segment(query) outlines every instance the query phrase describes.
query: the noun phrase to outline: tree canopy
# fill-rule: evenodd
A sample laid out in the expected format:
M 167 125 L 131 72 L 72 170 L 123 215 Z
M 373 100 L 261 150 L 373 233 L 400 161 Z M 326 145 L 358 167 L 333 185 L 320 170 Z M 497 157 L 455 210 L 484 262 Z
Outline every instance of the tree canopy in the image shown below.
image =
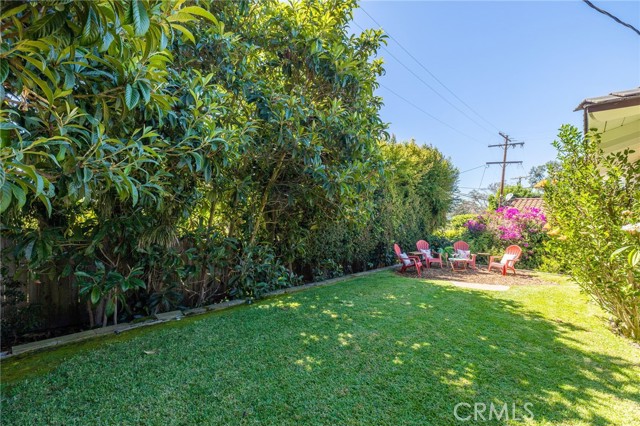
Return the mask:
M 230 296 L 254 297 L 265 291 L 335 271 L 342 273 L 386 262 L 392 241 L 419 238 L 444 221 L 457 175 L 451 163 L 432 147 L 387 143 L 386 127 L 378 114 L 383 100 L 374 93 L 384 68 L 375 54 L 386 39 L 381 29 L 353 35 L 347 30 L 356 1 L 300 1 L 289 4 L 277 1 L 103 1 L 12 2 L 4 8 L 0 57 L 2 162 L 0 211 L 3 215 L 3 238 L 10 243 L 4 257 L 17 266 L 11 278 L 22 282 L 72 280 L 88 303 L 93 321 L 107 323 L 106 314 L 128 315 L 137 310 L 167 309 L 178 304 L 197 305 Z

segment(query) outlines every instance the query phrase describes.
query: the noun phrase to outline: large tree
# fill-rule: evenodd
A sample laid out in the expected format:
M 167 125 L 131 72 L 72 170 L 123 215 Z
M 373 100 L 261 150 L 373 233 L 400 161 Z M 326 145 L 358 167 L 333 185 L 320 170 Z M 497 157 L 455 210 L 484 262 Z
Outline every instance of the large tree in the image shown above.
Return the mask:
M 272 265 L 302 257 L 304 238 L 313 227 L 329 218 L 356 223 L 366 223 L 381 168 L 378 144 L 385 128 L 378 115 L 381 99 L 373 95 L 383 62 L 372 58 L 383 39 L 382 31 L 372 29 L 353 37 L 346 29 L 356 2 L 201 2 L 132 1 L 122 2 L 15 2 L 3 10 L 0 80 L 3 94 L 1 201 L 5 238 L 10 238 L 20 279 L 54 279 L 75 271 L 77 281 L 93 303 L 115 313 L 131 288 L 146 285 L 149 295 L 163 294 L 170 281 L 200 304 L 213 293 L 219 282 L 269 281 L 278 275 L 256 276 L 257 261 Z

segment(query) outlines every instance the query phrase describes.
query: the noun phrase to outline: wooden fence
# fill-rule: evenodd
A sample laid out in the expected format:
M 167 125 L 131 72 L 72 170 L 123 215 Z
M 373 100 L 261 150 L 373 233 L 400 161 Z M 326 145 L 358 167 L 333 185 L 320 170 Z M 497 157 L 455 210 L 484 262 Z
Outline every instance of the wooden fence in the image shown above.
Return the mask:
M 40 327 L 35 331 L 52 329 L 83 324 L 89 321 L 85 303 L 80 300 L 77 287 L 73 283 L 73 276 L 56 281 L 50 281 L 43 277 L 41 281 L 34 280 L 27 276 L 19 280 L 23 283 L 20 289 L 26 297 L 26 304 L 36 307 L 33 312 L 38 312 Z M 3 264 L 3 269 L 6 273 L 8 278 L 12 277 L 16 269 L 16 264 Z M 0 238 L 0 250 L 12 250 L 10 241 Z M 7 301 L 6 287 L 3 283 L 0 287 L 0 296 L 4 306 Z

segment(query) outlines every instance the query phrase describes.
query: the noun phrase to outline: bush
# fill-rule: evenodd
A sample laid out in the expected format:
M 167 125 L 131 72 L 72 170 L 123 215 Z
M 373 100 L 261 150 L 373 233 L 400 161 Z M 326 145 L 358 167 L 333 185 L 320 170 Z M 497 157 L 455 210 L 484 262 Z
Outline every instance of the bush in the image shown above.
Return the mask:
M 611 315 L 615 324 L 623 335 L 640 341 L 640 270 L 633 253 L 640 249 L 640 241 L 634 225 L 640 222 L 640 162 L 629 162 L 630 150 L 605 156 L 599 148 L 600 138 L 598 134 L 589 133 L 583 138 L 575 127 L 566 125 L 561 128 L 558 141 L 554 142 L 562 168 L 550 172 L 550 179 L 545 188 L 545 200 L 550 209 L 550 223 L 553 229 L 548 233 L 553 236 L 556 248 L 576 282 L 599 303 L 602 308 Z
M 234 269 L 235 274 L 233 279 L 229 282 L 234 285 L 230 293 L 234 297 L 247 299 L 251 300 L 260 298 L 266 293 L 278 289 L 288 287 L 299 284 L 299 278 L 285 267 L 275 256 L 273 252 L 270 248 L 262 246 L 256 246 L 252 247 L 246 247 Z
M 523 249 L 519 264 L 526 268 L 536 268 L 540 265 L 545 252 L 544 243 L 548 238 L 543 230 L 546 223 L 546 216 L 538 208 L 527 208 L 521 211 L 512 207 L 501 207 L 494 211 L 486 213 L 464 223 L 468 233 L 468 239 L 473 250 L 478 252 L 501 253 L 507 246 L 515 244 Z
M 385 37 L 381 29 L 354 34 L 347 28 L 357 2 L 254 2 L 191 1 L 187 2 L 25 2 L 4 12 L 0 37 L 10 49 L 2 52 L 0 127 L 0 191 L 1 237 L 13 243 L 2 254 L 4 263 L 17 265 L 16 277 L 27 272 L 48 286 L 67 276 L 80 287 L 82 298 L 69 303 L 89 302 L 91 326 L 136 316 L 187 306 L 199 306 L 230 297 L 255 298 L 270 290 L 299 283 L 297 275 L 325 277 L 388 264 L 394 240 L 412 245 L 445 221 L 458 173 L 437 148 L 409 143 L 387 143 L 386 125 L 379 116 L 382 100 L 375 92 L 378 77 L 384 74 L 383 61 L 375 56 Z M 145 19 L 133 19 L 133 6 Z

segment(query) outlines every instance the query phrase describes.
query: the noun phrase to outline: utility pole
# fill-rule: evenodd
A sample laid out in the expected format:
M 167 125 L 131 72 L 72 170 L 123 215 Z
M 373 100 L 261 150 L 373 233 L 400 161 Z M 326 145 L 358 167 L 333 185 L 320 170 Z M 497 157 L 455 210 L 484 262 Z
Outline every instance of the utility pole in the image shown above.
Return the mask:
M 502 164 L 502 173 L 499 196 L 498 206 L 499 208 L 502 204 L 504 189 L 505 173 L 507 164 L 522 164 L 522 161 L 507 161 L 507 151 L 509 147 L 519 146 L 517 145 L 523 146 L 525 142 L 512 142 L 509 136 L 502 132 L 498 134 L 504 138 L 504 143 L 500 144 L 489 145 L 489 147 L 503 147 L 503 160 L 500 162 L 487 162 L 486 165 L 498 164 Z
M 530 176 L 519 176 L 517 177 L 511 178 L 511 180 L 517 180 L 518 182 L 519 187 L 521 184 L 522 179 L 528 178 Z

